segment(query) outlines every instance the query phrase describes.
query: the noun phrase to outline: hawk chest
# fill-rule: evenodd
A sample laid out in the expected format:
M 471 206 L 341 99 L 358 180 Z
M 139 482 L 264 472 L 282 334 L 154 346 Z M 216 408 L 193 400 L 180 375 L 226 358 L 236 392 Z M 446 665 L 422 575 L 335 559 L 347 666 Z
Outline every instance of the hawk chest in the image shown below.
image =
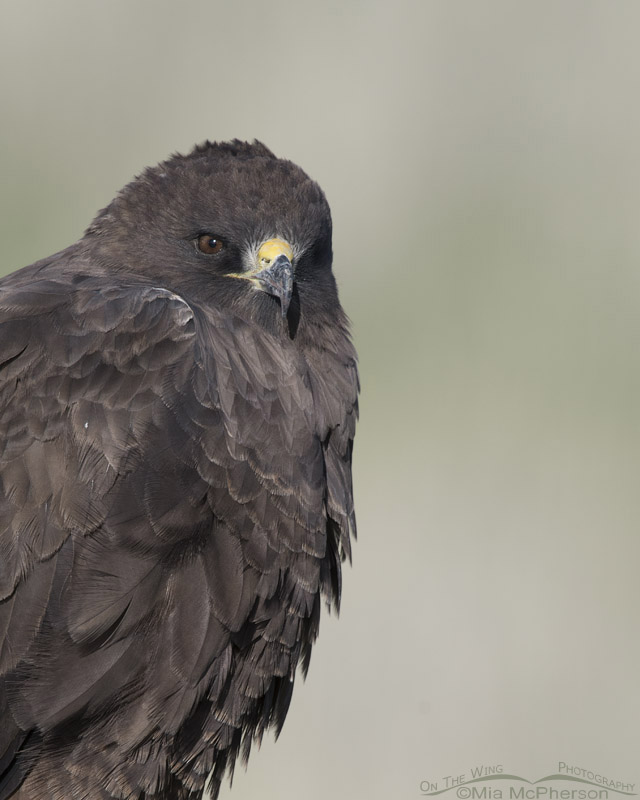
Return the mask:
M 326 555 L 326 474 L 323 444 L 318 431 L 313 382 L 319 379 L 311 375 L 308 363 L 291 343 L 283 343 L 243 323 L 235 322 L 208 328 L 200 360 L 200 368 L 194 378 L 194 390 L 203 415 L 199 444 L 201 456 L 200 472 L 209 485 L 208 498 L 218 528 L 240 545 L 245 593 L 260 598 L 265 615 L 267 603 L 277 597 L 307 617 L 319 590 L 322 563 Z

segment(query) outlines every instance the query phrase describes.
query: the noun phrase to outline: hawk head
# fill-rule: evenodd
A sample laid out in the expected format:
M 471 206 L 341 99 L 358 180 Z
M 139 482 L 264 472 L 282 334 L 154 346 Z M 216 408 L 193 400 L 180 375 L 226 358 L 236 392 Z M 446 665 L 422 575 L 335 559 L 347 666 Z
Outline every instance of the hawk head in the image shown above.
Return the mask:
M 337 306 L 337 294 L 332 273 L 331 220 L 329 207 L 321 188 L 292 162 L 278 158 L 258 140 L 251 144 L 237 140 L 227 143 L 204 143 L 185 156 L 179 154 L 147 170 L 126 186 L 108 207 L 100 211 L 82 240 L 105 270 L 127 272 L 131 279 L 151 280 L 182 295 L 188 302 L 222 304 L 272 327 L 275 317 L 289 317 L 289 326 L 315 306 Z

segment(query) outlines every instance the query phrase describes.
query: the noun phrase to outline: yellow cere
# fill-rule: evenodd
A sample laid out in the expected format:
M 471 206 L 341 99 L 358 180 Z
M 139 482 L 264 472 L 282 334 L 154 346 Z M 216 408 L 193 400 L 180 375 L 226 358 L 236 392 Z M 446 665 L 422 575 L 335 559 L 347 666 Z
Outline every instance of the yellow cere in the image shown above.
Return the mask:
M 290 245 L 285 241 L 279 238 L 276 238 L 265 241 L 261 246 L 258 252 L 258 262 L 260 267 L 266 267 L 279 255 L 284 254 L 291 261 L 293 257 L 293 251 Z

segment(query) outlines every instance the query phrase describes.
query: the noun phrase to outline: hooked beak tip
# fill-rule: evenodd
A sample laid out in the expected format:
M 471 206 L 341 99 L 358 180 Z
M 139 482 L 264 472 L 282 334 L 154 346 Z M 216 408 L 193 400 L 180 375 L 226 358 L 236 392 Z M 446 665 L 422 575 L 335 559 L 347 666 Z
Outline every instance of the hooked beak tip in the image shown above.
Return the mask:
M 284 254 L 280 254 L 266 267 L 254 275 L 254 279 L 258 282 L 261 288 L 268 293 L 276 297 L 280 300 L 282 317 L 286 318 L 292 295 L 293 287 L 293 269 L 290 259 Z

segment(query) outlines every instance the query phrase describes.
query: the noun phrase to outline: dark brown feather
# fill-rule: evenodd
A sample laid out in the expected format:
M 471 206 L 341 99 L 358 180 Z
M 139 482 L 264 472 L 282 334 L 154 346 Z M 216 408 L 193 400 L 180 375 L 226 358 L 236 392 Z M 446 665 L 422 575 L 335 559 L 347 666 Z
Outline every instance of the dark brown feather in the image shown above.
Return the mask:
M 358 387 L 355 356 L 330 270 L 330 217 L 322 192 L 295 165 L 276 159 L 263 145 L 203 145 L 187 157 L 175 157 L 131 183 L 97 218 L 79 244 L 0 281 L 0 798 L 131 800 L 199 797 L 210 774 L 214 796 L 225 772 L 270 725 L 279 730 L 285 719 L 298 663 L 306 669 L 319 624 L 320 600 L 339 604 L 341 563 L 355 528 L 350 472 Z M 228 275 L 241 269 L 243 254 L 263 238 L 285 235 L 297 245 L 295 326 L 283 324 L 275 299 Z M 220 262 L 204 261 L 188 241 L 204 229 L 223 235 L 228 246 Z

